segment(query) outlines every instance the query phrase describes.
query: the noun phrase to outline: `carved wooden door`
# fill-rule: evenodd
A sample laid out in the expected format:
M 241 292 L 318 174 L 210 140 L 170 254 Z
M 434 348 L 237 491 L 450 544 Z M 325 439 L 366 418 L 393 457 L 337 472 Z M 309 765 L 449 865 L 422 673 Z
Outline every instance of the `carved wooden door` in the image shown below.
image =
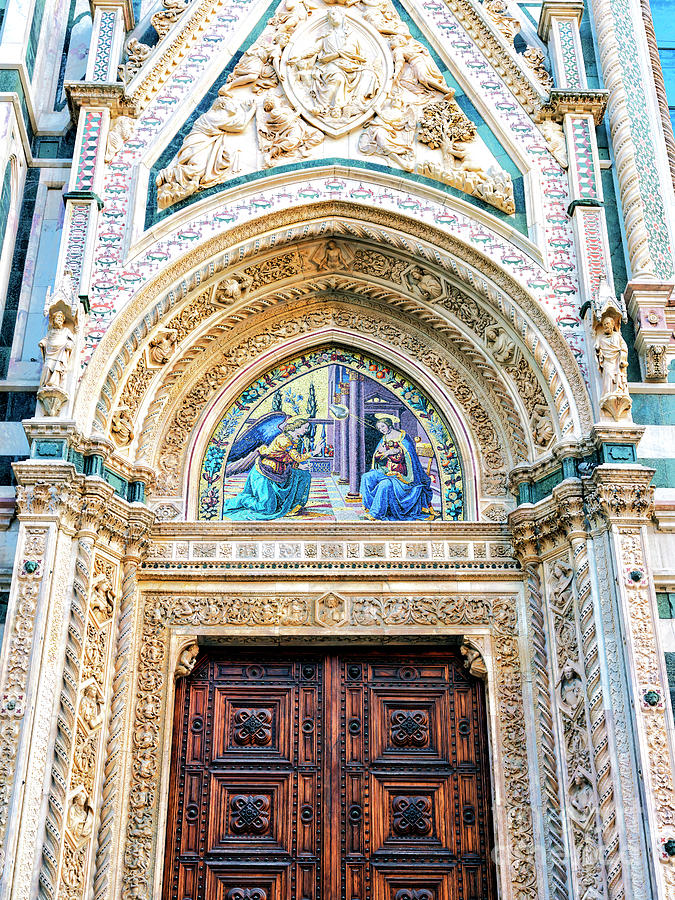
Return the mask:
M 483 687 L 465 671 L 455 650 L 407 653 L 394 650 L 295 657 L 230 653 L 228 657 L 202 656 L 190 677 L 178 682 L 165 872 L 164 900 L 491 900 L 496 896 L 490 859 L 491 839 Z

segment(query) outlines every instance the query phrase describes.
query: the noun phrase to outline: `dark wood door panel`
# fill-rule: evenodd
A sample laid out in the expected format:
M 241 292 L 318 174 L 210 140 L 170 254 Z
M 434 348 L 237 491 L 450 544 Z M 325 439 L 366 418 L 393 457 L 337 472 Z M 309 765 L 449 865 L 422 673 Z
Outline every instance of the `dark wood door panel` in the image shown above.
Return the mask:
M 294 658 L 277 652 L 266 657 L 245 652 L 201 658 L 191 676 L 177 684 L 173 764 L 163 900 L 494 900 L 494 875 L 489 857 L 491 848 L 485 713 L 481 685 L 466 672 L 455 650 L 410 653 L 391 651 L 309 654 Z

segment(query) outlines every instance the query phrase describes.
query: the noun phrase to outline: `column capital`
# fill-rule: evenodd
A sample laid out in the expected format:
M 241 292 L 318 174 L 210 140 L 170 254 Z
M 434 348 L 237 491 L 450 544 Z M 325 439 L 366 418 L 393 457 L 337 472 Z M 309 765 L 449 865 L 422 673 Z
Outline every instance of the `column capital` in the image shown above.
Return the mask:
M 633 280 L 627 285 L 623 296 L 629 312 L 636 326 L 636 334 L 635 347 L 640 358 L 644 377 L 647 381 L 665 381 L 668 376 L 669 363 L 675 355 L 675 343 L 672 336 L 675 325 L 675 310 L 673 293 L 675 283 L 671 281 L 643 280 Z
M 125 87 L 120 83 L 90 82 L 66 82 L 64 86 L 67 95 L 69 107 L 73 121 L 76 122 L 81 108 L 108 108 L 112 115 L 126 115 L 134 118 L 138 113 L 137 107 L 133 100 L 125 95 Z
M 651 482 L 655 470 L 640 465 L 624 466 L 603 465 L 597 467 L 588 480 L 585 496 L 585 506 L 586 514 L 591 525 L 597 527 L 604 519 L 610 524 L 633 525 L 643 525 L 651 521 L 654 514 L 654 489 Z
M 587 115 L 592 116 L 596 126 L 600 125 L 603 119 L 609 96 L 609 92 L 605 89 L 569 90 L 556 89 L 551 91 L 549 100 L 540 107 L 537 114 L 537 122 L 548 118 L 561 123 L 566 115 Z

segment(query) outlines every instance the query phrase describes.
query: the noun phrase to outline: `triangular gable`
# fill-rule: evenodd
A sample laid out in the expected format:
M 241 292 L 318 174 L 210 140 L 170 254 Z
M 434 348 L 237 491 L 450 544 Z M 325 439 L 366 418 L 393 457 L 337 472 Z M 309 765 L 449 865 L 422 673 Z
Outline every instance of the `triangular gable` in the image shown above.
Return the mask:
M 195 0 L 191 3 L 178 0 L 164 0 L 165 9 L 156 14 L 159 42 L 153 47 L 133 38 L 127 43 L 127 64 L 122 76 L 127 83 L 127 98 L 130 106 L 140 113 L 152 100 L 162 88 L 181 61 L 187 56 L 224 10 L 216 0 Z M 524 53 L 517 53 L 513 41 L 517 28 L 503 26 L 505 18 L 499 10 L 505 6 L 503 0 L 486 0 L 485 6 L 475 5 L 469 0 L 452 0 L 452 14 L 481 49 L 497 73 L 502 76 L 509 89 L 529 114 L 535 116 L 550 87 L 547 74 L 542 64 L 543 56 L 536 47 L 527 47 Z M 439 10 L 444 6 L 443 0 L 438 0 Z
M 459 195 L 524 230 L 522 175 L 402 5 L 384 0 L 353 0 L 348 7 L 317 0 L 281 0 L 267 11 L 215 80 L 203 100 L 153 166 L 150 181 L 146 227 L 209 194 L 278 172 L 330 165 L 385 171 Z

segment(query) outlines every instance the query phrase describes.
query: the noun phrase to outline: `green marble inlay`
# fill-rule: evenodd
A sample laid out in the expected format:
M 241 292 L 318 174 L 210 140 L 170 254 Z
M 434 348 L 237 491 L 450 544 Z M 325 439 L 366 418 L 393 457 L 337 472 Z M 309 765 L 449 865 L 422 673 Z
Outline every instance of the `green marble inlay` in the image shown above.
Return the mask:
M 656 470 L 652 480 L 652 485 L 657 488 L 672 487 L 675 485 L 675 459 L 638 457 L 638 463 L 649 468 Z
M 643 425 L 675 425 L 675 394 L 630 394 L 633 402 L 632 413 L 634 422 Z
M 648 106 L 640 64 L 640 54 L 633 31 L 631 11 L 627 0 L 613 0 L 611 6 L 622 71 L 622 81 L 629 113 L 629 123 L 636 156 L 636 168 L 643 207 L 648 244 L 656 275 L 665 279 L 673 275 L 672 255 L 667 226 L 666 214 L 656 162 L 651 126 L 647 112 Z

